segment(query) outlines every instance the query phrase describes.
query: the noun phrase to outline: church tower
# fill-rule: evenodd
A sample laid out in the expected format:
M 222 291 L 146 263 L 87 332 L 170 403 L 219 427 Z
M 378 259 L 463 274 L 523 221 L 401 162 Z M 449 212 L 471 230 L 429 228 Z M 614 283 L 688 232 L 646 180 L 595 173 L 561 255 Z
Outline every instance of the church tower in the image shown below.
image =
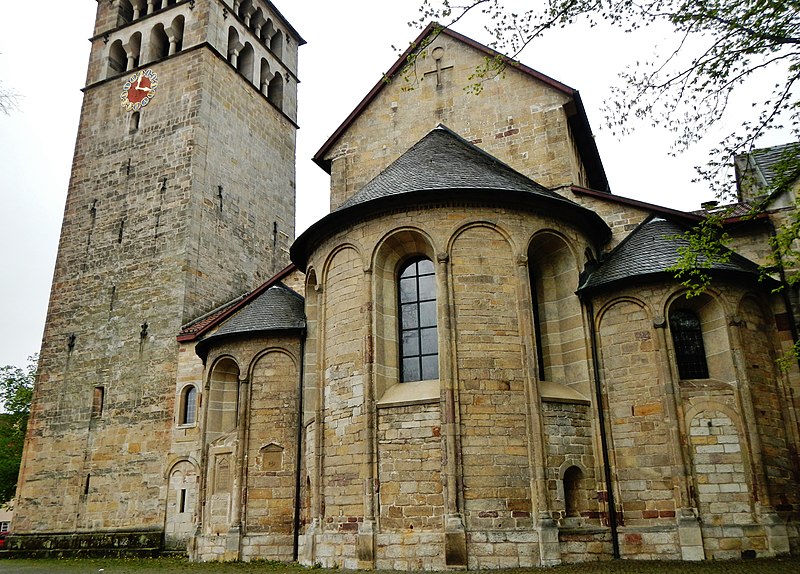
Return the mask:
M 176 339 L 180 326 L 260 284 L 288 263 L 288 243 L 294 238 L 297 93 L 297 51 L 304 41 L 269 0 L 100 0 L 98 6 L 83 103 L 40 360 L 40 365 L 18 491 L 14 547 L 37 548 L 46 539 L 52 549 L 71 544 L 109 544 L 143 548 L 157 546 L 163 537 L 167 487 L 165 475 L 176 413 L 174 393 L 179 349 Z

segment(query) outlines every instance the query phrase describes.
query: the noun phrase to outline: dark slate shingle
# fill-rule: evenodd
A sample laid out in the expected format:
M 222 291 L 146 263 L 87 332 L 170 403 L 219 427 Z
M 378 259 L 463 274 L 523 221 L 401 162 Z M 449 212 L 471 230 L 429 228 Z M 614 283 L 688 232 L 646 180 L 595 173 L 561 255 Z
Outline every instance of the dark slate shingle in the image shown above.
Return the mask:
M 586 290 L 641 276 L 674 272 L 668 271 L 678 260 L 678 248 L 689 244 L 682 236 L 686 229 L 672 222 L 659 218 L 654 218 L 644 222 L 613 250 L 606 260 L 601 263 L 589 276 L 579 290 Z M 756 264 L 732 251 L 729 261 L 725 263 L 714 263 L 711 267 L 712 272 L 717 271 L 743 273 L 757 277 L 760 269 Z
M 767 186 L 772 185 L 779 174 L 778 169 L 781 162 L 786 160 L 789 154 L 796 154 L 800 153 L 800 144 L 796 143 L 792 143 L 771 147 L 753 150 L 750 155 L 752 160 L 763 177 Z
M 418 191 L 465 189 L 481 189 L 499 191 L 523 191 L 570 203 L 572 202 L 538 184 L 459 136 L 441 124 L 429 133 L 392 163 L 382 172 L 340 206 L 340 210 L 381 198 Z
M 277 283 L 226 320 L 212 337 L 251 332 L 296 329 L 305 328 L 304 301 L 302 297 L 281 283 Z

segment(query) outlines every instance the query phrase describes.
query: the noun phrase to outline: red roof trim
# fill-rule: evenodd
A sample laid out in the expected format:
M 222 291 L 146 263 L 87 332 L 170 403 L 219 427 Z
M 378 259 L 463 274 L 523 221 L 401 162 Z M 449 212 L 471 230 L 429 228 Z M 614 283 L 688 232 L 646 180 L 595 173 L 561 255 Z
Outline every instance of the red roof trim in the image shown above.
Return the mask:
M 183 328 L 177 337 L 177 342 L 189 342 L 197 340 L 211 329 L 219 324 L 243 307 L 290 274 L 299 269 L 292 263 L 286 267 L 264 283 L 234 303 L 225 308 L 217 314 L 209 316 Z M 198 330 L 190 330 L 195 326 Z
M 665 207 L 650 203 L 615 195 L 609 193 L 576 186 L 570 186 L 572 192 L 578 195 L 584 195 L 594 197 L 600 199 L 643 209 L 649 211 L 674 216 L 693 221 L 701 221 L 703 217 L 692 213 Z
M 311 159 L 330 175 L 330 167 L 325 159 L 325 155 L 341 136 L 387 84 L 387 78 L 391 78 L 405 66 L 408 56 L 419 47 L 420 43 L 439 26 L 436 22 L 431 22 L 409 46 L 338 128 L 334 132 Z M 499 53 L 484 45 L 458 33 L 448 28 L 441 28 L 439 33 L 447 35 L 468 45 L 492 58 L 499 56 L 508 64 L 514 68 L 539 80 L 571 97 L 576 95 L 576 90 L 527 66 Z
M 769 214 L 765 212 L 763 212 L 750 215 L 743 215 L 733 216 L 722 220 L 723 225 L 729 225 L 743 223 L 754 222 L 769 221 Z

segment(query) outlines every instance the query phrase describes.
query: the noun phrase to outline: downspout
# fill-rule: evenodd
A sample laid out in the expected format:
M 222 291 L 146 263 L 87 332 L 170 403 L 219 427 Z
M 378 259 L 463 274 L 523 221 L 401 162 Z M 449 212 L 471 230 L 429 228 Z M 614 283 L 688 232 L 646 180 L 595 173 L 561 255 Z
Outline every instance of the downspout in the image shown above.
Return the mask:
M 303 414 L 303 387 L 305 356 L 305 341 L 307 332 L 304 327 L 300 333 L 300 357 L 298 391 L 298 404 L 296 444 L 295 485 L 294 515 L 293 526 L 293 561 L 297 563 L 299 552 L 300 519 L 301 503 L 301 478 L 302 456 L 302 442 L 304 425 Z
M 612 555 L 614 559 L 620 559 L 620 551 L 619 547 L 617 517 L 610 461 L 608 441 L 606 433 L 606 426 L 601 383 L 595 324 L 594 308 L 591 300 L 585 300 L 583 294 L 578 295 L 583 302 L 587 311 L 590 334 L 590 342 L 597 407 L 600 430 L 601 448 L 604 470 L 609 518 L 612 540 Z

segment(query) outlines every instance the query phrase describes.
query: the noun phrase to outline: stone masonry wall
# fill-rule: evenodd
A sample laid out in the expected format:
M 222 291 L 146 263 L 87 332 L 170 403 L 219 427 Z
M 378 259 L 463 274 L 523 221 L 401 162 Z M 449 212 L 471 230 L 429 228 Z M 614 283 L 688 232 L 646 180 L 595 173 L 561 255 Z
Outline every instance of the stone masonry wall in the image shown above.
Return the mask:
M 746 299 L 740 306 L 741 317 L 744 322 L 740 330 L 746 360 L 745 365 L 755 411 L 758 430 L 763 449 L 767 486 L 770 496 L 769 504 L 780 510 L 800 509 L 800 493 L 791 484 L 797 484 L 798 463 L 793 464 L 788 429 L 792 428 L 787 422 L 791 420 L 789 398 L 783 387 L 783 377 L 777 368 L 775 352 L 771 340 L 777 339 L 773 325 L 765 317 L 763 311 L 753 299 Z
M 563 474 L 564 467 L 580 465 L 582 477 L 575 493 L 574 505 L 581 520 L 573 520 L 572 525 L 600 524 L 598 504 L 597 483 L 595 476 L 595 459 L 593 451 L 591 411 L 588 405 L 551 402 L 543 402 L 542 406 L 547 450 L 547 482 L 551 511 L 555 519 L 562 520 L 568 517 L 566 510 L 566 497 L 571 493 L 565 492 Z
M 168 486 L 164 477 L 173 429 L 178 346 L 174 339 L 182 324 L 259 282 L 286 263 L 281 250 L 293 234 L 294 128 L 264 100 L 242 85 L 229 65 L 204 49 L 182 52 L 151 65 L 160 78 L 158 93 L 140 113 L 138 126 L 118 102 L 125 76 L 86 88 L 52 291 L 18 507 L 18 533 L 129 528 L 162 529 Z M 96 386 L 103 388 L 103 411 L 92 411 Z M 278 221 L 278 241 L 262 232 Z M 103 48 L 102 41 L 93 43 L 92 62 Z M 274 175 L 271 179 L 257 176 L 266 166 Z
M 514 255 L 505 239 L 495 230 L 486 226 L 474 226 L 456 235 L 452 249 L 453 301 L 455 308 L 454 320 L 458 351 L 459 398 L 461 409 L 465 520 L 468 530 L 509 530 L 531 527 L 531 501 L 526 404 L 521 342 L 518 322 L 516 268 Z
M 325 374 L 322 411 L 322 447 L 324 455 L 322 462 L 322 492 L 326 530 L 349 533 L 356 531 L 364 515 L 362 484 L 360 480 L 360 465 L 364 451 L 363 444 L 365 431 L 362 334 L 363 325 L 360 310 L 362 296 L 363 272 L 357 253 L 352 249 L 344 248 L 333 256 L 325 283 L 324 339 L 323 356 Z
M 547 187 L 572 184 L 585 185 L 563 107 L 570 99 L 565 94 L 511 67 L 507 68 L 501 78 L 486 80 L 481 95 L 468 94 L 463 88 L 472 83 L 468 78 L 484 60 L 484 55 L 442 33 L 428 48 L 428 58 L 420 58 L 408 77 L 410 84 L 401 77 L 394 78 L 342 136 L 328 156 L 332 160 L 331 183 L 331 210 L 335 209 L 427 133 L 441 123 L 530 178 Z M 441 85 L 437 87 L 433 51 L 443 48 Z M 384 137 L 375 138 L 375 126 L 379 125 Z
M 702 526 L 707 557 L 711 559 L 741 558 L 744 525 L 752 523 L 750 489 L 746 475 L 739 432 L 730 417 L 723 412 L 712 410 L 700 411 L 690 422 L 689 432 L 696 483 L 698 507 L 702 520 Z M 757 538 L 756 549 L 759 553 L 765 551 L 766 541 L 761 533 Z M 752 540 L 744 545 L 752 547 Z
M 243 444 L 237 444 L 236 432 L 227 434 L 210 444 L 209 455 L 205 457 L 204 536 L 197 538 L 194 557 L 203 560 L 254 559 L 291 560 L 292 556 L 298 421 L 298 366 L 300 348 L 299 339 L 290 335 L 275 335 L 217 342 L 210 351 L 206 362 L 212 366 L 221 356 L 225 362 L 234 361 L 242 373 L 249 373 L 249 383 L 239 385 L 240 392 L 247 392 L 245 414 L 233 403 L 228 407 L 238 411 L 238 426 L 245 425 Z M 229 533 L 238 499 L 240 506 L 241 554 L 230 552 L 232 546 L 239 547 Z M 230 475 L 224 485 L 215 466 L 221 456 L 226 456 Z M 243 469 L 241 483 L 235 474 L 239 468 Z M 236 490 L 236 484 L 241 484 L 241 498 Z
M 623 299 L 604 310 L 598 320 L 603 372 L 610 413 L 609 424 L 621 507 L 626 525 L 653 524 L 661 520 L 665 525 L 674 523 L 676 509 L 674 497 L 673 464 L 667 424 L 665 418 L 665 382 L 661 376 L 652 319 L 643 305 L 636 301 Z
M 285 536 L 284 547 L 291 538 L 295 481 L 296 443 L 298 416 L 298 377 L 296 359 L 281 350 L 269 350 L 256 361 L 251 372 L 247 461 L 247 508 L 245 526 L 248 534 L 261 533 Z
M 440 373 L 447 373 L 441 362 L 447 345 L 456 356 L 458 397 L 457 405 L 463 463 L 454 466 L 457 486 L 463 478 L 463 491 L 450 493 L 438 483 L 447 483 L 444 403 L 394 404 L 384 402 L 398 383 L 388 375 L 397 351 L 389 348 L 374 357 L 388 364 L 372 365 L 373 378 L 386 378 L 376 415 L 376 456 L 379 486 L 375 564 L 387 568 L 444 568 L 441 499 L 463 500 L 467 529 L 467 553 L 470 568 L 523 566 L 539 564 L 538 533 L 533 529 L 528 407 L 518 293 L 528 288 L 523 256 L 533 235 L 547 228 L 560 235 L 577 252 L 582 252 L 585 240 L 577 230 L 541 215 L 477 206 L 443 205 L 383 216 L 368 222 L 358 222 L 320 244 L 309 261 L 309 274 L 321 277 L 318 306 L 319 365 L 306 365 L 306 383 L 319 371 L 322 376 L 321 408 L 318 417 L 322 439 L 308 456 L 312 486 L 320 473 L 324 530 L 315 533 L 313 553 L 304 537 L 305 562 L 357 567 L 355 546 L 359 517 L 365 512 L 364 463 L 368 456 L 364 413 L 369 404 L 364 395 L 362 354 L 371 352 L 364 344 L 370 307 L 367 288 L 379 282 L 362 271 L 382 250 L 383 242 L 396 231 L 403 239 L 390 244 L 398 260 L 421 253 L 448 254 L 448 289 L 444 288 L 441 263 L 437 257 L 437 296 L 453 300 L 439 309 L 455 309 L 450 318 L 454 340 L 444 337 L 444 318 L 439 316 Z M 387 336 L 382 345 L 390 347 L 396 339 Z M 393 298 L 393 294 L 380 291 L 375 297 Z
M 380 523 L 382 532 L 401 532 L 440 531 L 443 525 L 444 500 L 442 472 L 441 415 L 438 403 L 437 404 L 386 408 L 379 410 L 378 429 L 378 477 L 380 485 Z
M 19 531 L 98 529 L 137 525 L 158 528 L 164 496 L 163 453 L 167 453 L 171 428 L 177 348 L 174 338 L 182 323 L 185 287 L 181 273 L 189 223 L 183 216 L 189 203 L 190 180 L 180 177 L 191 158 L 185 140 L 197 107 L 174 105 L 181 97 L 176 86 L 166 86 L 152 105 L 158 123 L 143 123 L 139 132 L 129 134 L 129 118 L 119 106 L 119 83 L 86 90 L 41 356 L 41 363 L 18 516 Z M 92 415 L 92 398 L 95 386 L 104 386 L 103 413 Z M 179 68 L 177 59 L 158 68 L 168 75 Z

